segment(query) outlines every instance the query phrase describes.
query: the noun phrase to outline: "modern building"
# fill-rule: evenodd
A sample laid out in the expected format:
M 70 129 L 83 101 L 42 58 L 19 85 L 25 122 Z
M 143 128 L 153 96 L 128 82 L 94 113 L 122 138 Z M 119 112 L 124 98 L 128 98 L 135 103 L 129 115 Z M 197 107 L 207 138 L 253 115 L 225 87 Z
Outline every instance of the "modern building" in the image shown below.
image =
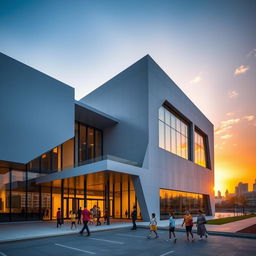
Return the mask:
M 146 221 L 154 211 L 158 218 L 166 219 L 170 210 L 181 216 L 188 209 L 193 214 L 202 208 L 208 216 L 214 214 L 214 156 L 213 125 L 155 62 L 149 54 L 80 100 L 75 101 L 73 88 L 3 54 L 0 54 L 0 113 L 1 118 L 0 135 L 0 221 L 33 220 L 37 219 L 50 220 L 56 218 L 56 211 L 60 206 L 64 218 L 68 218 L 70 210 L 76 210 L 80 207 L 98 205 L 102 211 L 108 208 L 111 218 L 129 218 L 132 208 L 137 207 L 139 217 Z
M 248 192 L 248 183 L 245 183 L 239 182 L 238 186 L 235 187 L 235 194 L 238 195 L 243 195 L 243 194 Z
M 253 185 L 253 191 L 256 192 L 256 178 L 255 181 Z

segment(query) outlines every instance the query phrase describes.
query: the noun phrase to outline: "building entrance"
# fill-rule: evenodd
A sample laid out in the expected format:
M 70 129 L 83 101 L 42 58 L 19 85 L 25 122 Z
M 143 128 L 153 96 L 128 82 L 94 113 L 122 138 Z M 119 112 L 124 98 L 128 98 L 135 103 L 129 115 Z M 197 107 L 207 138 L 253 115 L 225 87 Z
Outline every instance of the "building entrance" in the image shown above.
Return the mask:
M 64 197 L 63 200 L 63 216 L 66 220 L 66 218 L 70 218 L 70 212 L 73 211 L 77 212 L 80 207 L 83 209 L 84 207 L 84 199 L 80 198 L 70 198 Z

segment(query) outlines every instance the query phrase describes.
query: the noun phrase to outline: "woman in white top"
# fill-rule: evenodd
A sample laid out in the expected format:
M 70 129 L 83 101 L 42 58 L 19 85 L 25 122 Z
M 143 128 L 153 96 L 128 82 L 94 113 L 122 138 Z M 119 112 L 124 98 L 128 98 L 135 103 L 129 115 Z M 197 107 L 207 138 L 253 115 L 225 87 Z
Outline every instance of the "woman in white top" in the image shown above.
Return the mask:
M 150 232 L 148 236 L 147 237 L 149 240 L 151 237 L 153 231 L 155 234 L 155 238 L 158 238 L 159 237 L 157 233 L 157 222 L 155 213 L 152 213 L 152 217 L 150 221 Z

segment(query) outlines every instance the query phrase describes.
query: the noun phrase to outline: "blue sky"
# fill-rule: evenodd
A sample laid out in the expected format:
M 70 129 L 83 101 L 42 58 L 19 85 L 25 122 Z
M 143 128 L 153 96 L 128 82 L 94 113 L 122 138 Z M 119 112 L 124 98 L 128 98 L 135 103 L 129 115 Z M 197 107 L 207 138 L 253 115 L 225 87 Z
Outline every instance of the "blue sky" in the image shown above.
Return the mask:
M 256 169 L 252 153 L 256 151 L 256 131 L 256 108 L 255 104 L 256 82 L 256 1 L 243 0 L 215 1 L 165 1 L 161 0 L 155 1 L 150 0 L 144 1 L 122 1 L 52 0 L 10 1 L 0 0 L 0 51 L 74 87 L 76 91 L 76 98 L 79 99 L 145 55 L 150 54 L 153 58 L 214 124 L 217 130 L 215 139 L 216 143 L 216 174 L 230 171 L 234 151 L 248 152 L 241 163 L 235 165 L 240 167 L 235 171 L 238 178 L 235 182 L 240 178 L 239 173 L 245 161 L 251 165 L 245 169 L 248 180 L 253 178 L 252 169 Z M 222 159 L 224 154 L 226 160 Z

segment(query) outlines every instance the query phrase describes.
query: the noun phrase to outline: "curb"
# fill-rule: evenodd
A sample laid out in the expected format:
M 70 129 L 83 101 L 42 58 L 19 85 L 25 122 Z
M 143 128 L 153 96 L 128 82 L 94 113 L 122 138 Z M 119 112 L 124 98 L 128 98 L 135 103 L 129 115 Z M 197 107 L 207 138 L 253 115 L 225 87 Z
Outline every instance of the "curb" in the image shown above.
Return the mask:
M 207 232 L 209 235 L 220 236 L 234 237 L 243 238 L 256 239 L 256 234 L 238 233 L 227 232 L 213 231 L 207 231 Z M 175 231 L 180 232 L 186 232 L 185 229 L 177 228 L 175 228 Z M 148 226 L 141 225 L 137 225 L 137 227 L 148 229 Z M 168 227 L 158 227 L 159 230 L 168 230 Z M 196 230 L 194 230 L 191 232 L 196 234 Z

